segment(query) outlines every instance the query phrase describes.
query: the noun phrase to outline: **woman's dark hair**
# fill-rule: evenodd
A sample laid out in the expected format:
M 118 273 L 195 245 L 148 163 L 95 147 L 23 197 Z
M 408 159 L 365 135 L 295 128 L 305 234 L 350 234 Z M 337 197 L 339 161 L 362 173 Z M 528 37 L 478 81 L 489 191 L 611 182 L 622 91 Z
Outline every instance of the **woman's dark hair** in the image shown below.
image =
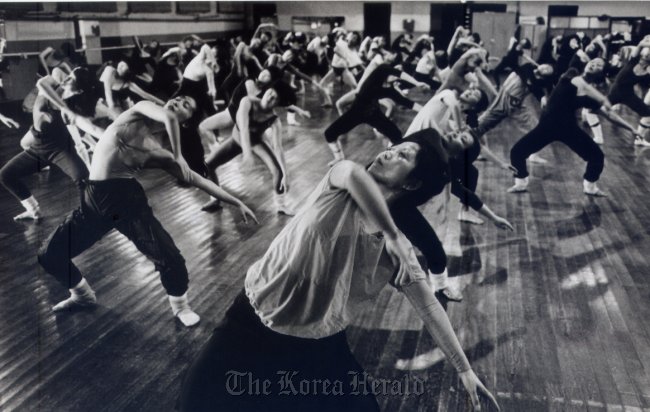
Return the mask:
M 217 55 L 216 53 L 217 65 L 224 70 L 230 70 L 231 62 L 231 46 L 229 42 L 224 38 L 220 38 L 214 42 L 214 46 L 216 49 Z
M 579 72 L 577 68 L 573 67 L 571 67 L 560 77 L 563 78 L 568 79 L 572 79 L 575 77 L 580 76 L 581 73 Z
M 417 153 L 415 161 L 416 165 L 409 175 L 409 178 L 421 182 L 421 186 L 417 189 L 409 192 L 399 199 L 399 203 L 402 207 L 406 205 L 417 206 L 423 204 L 440 192 L 448 180 L 442 182 L 435 176 L 450 176 L 447 156 L 442 148 L 440 134 L 434 128 L 429 128 L 414 133 L 403 139 L 401 143 L 406 142 L 412 142 L 418 144 L 420 149 Z
M 478 89 L 480 93 L 480 97 L 479 100 L 474 106 L 472 110 L 476 112 L 476 113 L 480 113 L 487 109 L 489 104 L 489 100 L 487 95 L 482 89 Z
M 127 64 L 129 68 L 129 72 L 126 77 L 130 76 L 129 79 L 132 79 L 138 75 L 145 74 L 147 71 L 145 60 L 138 55 L 140 54 L 135 53 L 130 57 L 122 60 Z
M 600 45 L 595 43 L 591 45 L 593 47 L 590 49 L 585 51 L 585 52 L 588 56 L 590 59 L 594 59 L 600 56 L 602 51 L 602 49 Z
M 358 48 L 360 45 L 361 41 L 361 37 L 359 33 L 355 31 L 351 32 L 353 36 L 352 39 L 353 40 L 349 42 L 349 47 L 353 49 Z
M 81 54 L 77 52 L 75 47 L 69 42 L 65 42 L 61 44 L 60 48 L 62 52 L 69 60 L 74 66 L 79 66 L 85 64 L 85 58 Z
M 271 76 L 271 84 L 273 84 L 276 82 L 281 80 L 283 76 L 283 71 L 277 67 L 275 66 L 269 66 L 264 68 L 266 69 L 264 70 L 270 71 L 269 72 Z
M 447 68 L 449 64 L 449 60 L 446 51 L 442 50 L 436 50 L 434 54 L 436 62 L 436 65 L 441 69 Z
M 80 92 L 65 99 L 65 102 L 72 111 L 86 117 L 93 117 L 95 114 L 95 108 L 98 100 L 101 96 L 102 90 L 99 82 L 95 76 L 86 68 L 80 67 L 73 70 L 71 74 L 75 76 L 75 83 Z

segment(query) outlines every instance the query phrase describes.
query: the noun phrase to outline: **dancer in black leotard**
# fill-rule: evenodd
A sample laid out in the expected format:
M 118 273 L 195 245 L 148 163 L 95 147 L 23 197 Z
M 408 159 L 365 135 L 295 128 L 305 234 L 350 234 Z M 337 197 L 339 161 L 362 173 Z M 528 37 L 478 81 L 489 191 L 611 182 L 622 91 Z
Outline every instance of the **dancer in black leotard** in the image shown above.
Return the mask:
M 586 195 L 601 196 L 605 195 L 596 185 L 604 166 L 604 155 L 602 151 L 586 132 L 579 127 L 576 120 L 575 113 L 578 108 L 585 107 L 595 110 L 609 118 L 613 122 L 633 132 L 634 128 L 618 116 L 610 111 L 611 105 L 604 96 L 587 83 L 574 68 L 570 68 L 562 77 L 553 91 L 536 127 L 518 141 L 510 151 L 511 165 L 516 168 L 515 185 L 507 190 L 512 193 L 526 191 L 528 183 L 528 173 L 526 165 L 526 158 L 530 155 L 537 152 L 554 141 L 561 141 L 587 162 L 583 185 L 583 190 Z
M 262 64 L 265 62 L 260 62 L 247 44 L 241 41 L 237 46 L 234 54 L 232 67 L 228 75 L 223 82 L 220 89 L 220 96 L 224 98 L 226 102 L 230 101 L 233 92 L 239 83 L 247 79 L 255 79 L 263 69 Z
M 376 129 L 381 133 L 389 138 L 391 142 L 396 143 L 401 140 L 402 134 L 398 127 L 383 114 L 378 101 L 383 98 L 389 98 L 406 107 L 415 110 L 420 110 L 421 106 L 400 94 L 395 88 L 383 86 L 391 75 L 406 81 L 404 73 L 386 64 L 382 64 L 372 72 L 358 90 L 355 100 L 347 111 L 327 128 L 324 133 L 327 141 L 336 161 L 344 158 L 341 145 L 338 139 L 342 134 L 346 133 L 361 124 L 365 123 Z M 424 83 L 419 83 L 420 86 L 429 87 Z
M 98 96 L 93 91 L 96 87 L 96 82 L 92 74 L 85 69 L 77 68 L 69 75 L 57 92 L 45 85 L 51 82 L 56 83 L 49 75 L 38 82 L 38 88 L 48 87 L 46 94 L 37 96 L 33 110 L 33 124 L 29 132 L 33 135 L 29 148 L 12 158 L 0 171 L 0 181 L 22 204 L 27 210 L 14 218 L 15 220 L 28 219 L 36 220 L 40 218 L 40 208 L 38 203 L 21 179 L 37 172 L 49 165 L 56 166 L 69 176 L 81 191 L 83 187 L 83 180 L 88 177 L 88 169 L 75 150 L 75 145 L 62 117 L 63 112 L 70 124 L 75 124 L 98 137 L 104 131 L 92 124 L 86 117 L 92 117 Z M 52 101 L 47 100 L 48 93 Z
M 635 142 L 635 144 L 650 145 L 645 139 L 650 128 L 650 106 L 646 104 L 643 100 L 636 95 L 634 88 L 636 84 L 646 87 L 650 86 L 650 36 L 646 36 L 632 52 L 631 58 L 628 62 L 620 71 L 616 77 L 611 87 L 608 97 L 612 104 L 616 104 L 620 103 L 624 104 L 641 116 L 636 132 L 644 138 Z
M 276 212 L 288 215 L 293 215 L 293 211 L 286 205 L 286 195 L 288 188 L 286 169 L 281 142 L 281 125 L 273 110 L 277 105 L 280 99 L 277 92 L 274 88 L 270 88 L 265 91 L 261 99 L 251 99 L 245 94 L 246 90 L 243 84 L 237 89 L 242 90 L 238 99 L 237 90 L 228 108 L 231 117 L 236 120 L 231 137 L 222 142 L 208 157 L 206 162 L 212 178 L 217 183 L 216 167 L 226 163 L 240 154 L 244 155 L 241 163 L 244 168 L 253 162 L 253 153 L 262 160 L 272 174 L 274 183 L 274 199 Z M 264 133 L 271 128 L 272 147 L 263 139 Z M 212 208 L 212 205 L 205 205 L 204 209 Z
M 283 75 L 283 71 L 276 67 L 270 66 L 261 71 L 256 79 L 247 79 L 241 82 L 232 92 L 228 108 L 209 117 L 204 120 L 199 124 L 198 131 L 202 138 L 208 141 L 215 141 L 217 137 L 215 131 L 232 128 L 235 124 L 236 118 L 232 113 L 236 114 L 236 109 L 234 112 L 230 110 L 233 105 L 238 106 L 241 99 L 246 96 L 250 98 L 259 100 L 267 89 L 277 84 Z M 291 90 L 287 85 L 278 86 L 284 90 Z M 292 97 L 296 95 L 291 91 Z

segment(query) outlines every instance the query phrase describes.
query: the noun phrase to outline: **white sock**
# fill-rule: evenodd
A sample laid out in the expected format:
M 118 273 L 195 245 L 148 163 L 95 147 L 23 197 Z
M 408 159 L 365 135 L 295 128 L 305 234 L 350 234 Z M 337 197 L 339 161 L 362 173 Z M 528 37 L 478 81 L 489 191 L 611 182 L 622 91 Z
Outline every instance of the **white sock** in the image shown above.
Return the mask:
M 329 147 L 333 154 L 336 159 L 342 159 L 344 158 L 339 144 L 337 140 L 336 142 L 328 143 Z
M 276 212 L 284 214 L 288 216 L 294 216 L 295 212 L 289 205 L 288 207 L 286 201 L 287 197 L 287 193 L 277 194 L 279 193 L 274 193 L 274 203 Z
M 289 125 L 295 125 L 298 123 L 296 119 L 296 113 L 292 112 L 288 112 L 287 115 L 287 121 Z
M 583 180 L 583 191 L 588 194 L 593 194 L 602 193 L 597 186 L 597 182 L 590 182 L 586 180 Z
M 446 268 L 445 269 L 442 274 L 434 274 L 429 271 L 432 287 L 433 285 L 434 291 L 438 291 L 446 288 L 448 285 L 447 280 L 448 282 L 448 272 Z
M 641 118 L 639 122 L 639 124 L 636 130 L 636 133 L 644 139 L 645 139 L 647 133 L 650 128 L 650 118 L 645 117 L 647 118 Z
M 90 296 L 95 294 L 94 292 L 85 278 L 82 279 L 77 285 L 70 289 L 71 295 L 76 298 L 81 298 Z
M 96 295 L 84 277 L 75 287 L 69 289 L 71 296 L 53 306 L 52 309 L 54 312 L 58 312 L 76 308 L 91 307 L 96 304 Z
M 26 199 L 21 201 L 21 203 L 26 210 L 32 212 L 38 209 L 39 205 L 37 201 L 34 197 L 33 195 Z
M 190 308 L 187 296 L 187 292 L 185 294 L 179 297 L 168 295 L 169 302 L 172 309 L 173 314 L 186 326 L 191 326 L 195 325 L 200 321 L 200 317 Z

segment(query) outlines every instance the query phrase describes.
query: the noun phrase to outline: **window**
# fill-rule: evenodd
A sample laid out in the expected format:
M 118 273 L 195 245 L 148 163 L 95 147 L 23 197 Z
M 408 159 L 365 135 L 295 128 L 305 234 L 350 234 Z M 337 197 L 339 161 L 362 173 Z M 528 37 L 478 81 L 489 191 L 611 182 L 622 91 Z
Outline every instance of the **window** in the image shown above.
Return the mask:
M 177 2 L 177 12 L 180 14 L 193 14 L 208 13 L 211 11 L 210 2 L 202 2 L 188 1 L 186 2 Z
M 244 4 L 241 2 L 226 2 L 219 1 L 217 4 L 217 12 L 227 14 L 236 14 L 244 12 Z
M 23 15 L 29 12 L 35 12 L 42 11 L 43 9 L 42 3 L 2 3 L 1 8 L 4 13 L 4 17 L 15 17 Z
M 128 2 L 128 9 L 129 13 L 172 13 L 172 2 Z
M 57 11 L 62 12 L 78 12 L 101 13 L 111 13 L 117 11 L 117 2 L 61 2 L 57 4 Z

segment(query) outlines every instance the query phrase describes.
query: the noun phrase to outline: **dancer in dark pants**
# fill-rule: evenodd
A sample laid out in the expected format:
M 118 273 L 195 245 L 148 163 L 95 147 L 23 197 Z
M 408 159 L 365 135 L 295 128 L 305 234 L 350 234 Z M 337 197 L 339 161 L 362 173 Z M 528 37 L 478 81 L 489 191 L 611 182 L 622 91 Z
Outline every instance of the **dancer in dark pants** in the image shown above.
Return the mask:
M 92 93 L 96 86 L 93 76 L 85 69 L 77 68 L 67 77 L 56 91 L 49 84 L 57 85 L 50 75 L 38 81 L 39 88 L 48 87 L 47 94 L 37 96 L 32 113 L 33 124 L 30 129 L 31 139 L 31 146 L 7 162 L 0 171 L 0 182 L 19 200 L 26 210 L 13 219 L 17 220 L 30 219 L 36 220 L 40 219 L 40 206 L 28 188 L 20 179 L 38 172 L 46 166 L 56 166 L 71 178 L 81 192 L 83 182 L 88 176 L 88 169 L 75 150 L 75 145 L 62 117 L 63 112 L 69 121 L 99 137 L 103 130 L 93 125 L 85 116 L 92 117 L 98 97 Z
M 481 151 L 477 140 L 469 132 L 447 132 L 439 133 L 435 131 L 448 129 L 447 125 L 434 123 L 429 128 L 425 127 L 412 130 L 407 138 L 417 137 L 427 139 L 437 151 L 437 162 L 440 166 L 436 173 L 428 177 L 438 188 L 434 196 L 440 195 L 447 184 L 451 183 L 451 193 L 460 200 L 462 207 L 457 219 L 468 222 L 482 224 L 481 219 L 468 213 L 469 207 L 491 220 L 498 227 L 513 230 L 511 224 L 505 219 L 495 214 L 475 193 L 477 186 L 479 173 L 477 168 L 471 164 Z M 412 243 L 420 249 L 428 261 L 439 262 L 441 252 L 435 247 L 439 242 L 437 238 L 427 245 L 425 241 L 416 241 L 415 238 L 421 238 L 421 233 L 428 231 L 417 216 L 421 213 L 414 207 L 407 207 L 399 216 L 393 212 L 394 218 L 399 227 L 407 236 Z M 448 284 L 448 274 L 445 266 L 433 265 L 441 270 L 430 269 L 434 291 L 441 293 L 451 301 L 462 301 L 462 294 Z M 403 202 L 396 202 L 393 208 L 398 209 L 403 208 Z M 435 115 L 436 109 L 428 105 L 431 114 Z M 407 227 L 399 225 L 403 220 Z M 414 237 L 408 234 L 413 231 Z
M 559 141 L 565 144 L 588 163 L 584 174 L 583 189 L 585 194 L 595 196 L 604 196 L 604 193 L 595 185 L 604 167 L 604 155 L 602 151 L 589 135 L 578 126 L 575 113 L 578 108 L 585 107 L 603 114 L 613 122 L 620 125 L 634 133 L 634 128 L 618 116 L 610 111 L 611 105 L 604 96 L 591 86 L 581 77 L 576 69 L 571 68 L 562 76 L 552 93 L 537 126 L 518 141 L 511 150 L 510 154 L 511 164 L 517 171 L 515 178 L 515 184 L 508 192 L 522 192 L 527 190 L 528 180 L 528 171 L 526 165 L 526 158 L 532 154 L 537 152 L 552 142 Z
M 646 88 L 650 85 L 650 36 L 646 36 L 631 52 L 631 57 L 627 64 L 622 68 L 616 77 L 611 87 L 608 97 L 609 101 L 613 104 L 624 104 L 641 116 L 636 132 L 643 138 L 634 141 L 636 145 L 650 146 L 650 142 L 647 141 L 648 130 L 650 129 L 650 106 L 637 96 L 634 89 L 635 85 L 639 85 Z
M 377 67 L 367 78 L 359 90 L 354 101 L 347 112 L 333 122 L 324 132 L 327 141 L 336 161 L 341 160 L 344 156 L 341 145 L 338 140 L 339 136 L 348 132 L 357 126 L 365 123 L 376 129 L 382 134 L 388 137 L 392 143 L 397 143 L 402 139 L 402 134 L 398 127 L 389 119 L 382 112 L 378 101 L 383 98 L 389 98 L 406 107 L 415 110 L 420 110 L 421 106 L 400 94 L 395 88 L 384 86 L 390 75 L 402 79 L 402 72 L 385 63 Z M 420 83 L 423 87 L 428 87 L 425 83 Z
M 528 133 L 534 126 L 538 120 L 537 116 L 527 97 L 531 95 L 541 102 L 545 101 L 550 93 L 553 71 L 553 67 L 547 64 L 535 65 L 531 63 L 515 66 L 514 72 L 510 73 L 503 83 L 496 98 L 490 105 L 487 110 L 478 117 L 478 125 L 472 131 L 473 135 L 480 139 L 482 154 L 502 167 L 507 170 L 510 166 L 508 162 L 503 160 L 489 149 L 487 141 L 483 135 L 494 128 L 507 118 L 518 128 L 521 134 Z M 533 153 L 528 160 L 535 163 L 546 163 L 546 160 Z
M 162 283 L 166 290 L 173 313 L 186 327 L 198 323 L 200 317 L 190 309 L 187 297 L 188 275 L 184 260 L 171 238 L 153 214 L 143 189 L 135 178 L 137 171 L 146 168 L 160 168 L 191 185 L 201 189 L 226 202 L 237 206 L 245 217 L 254 215 L 241 201 L 233 197 L 212 182 L 191 171 L 179 153 L 179 123 L 190 119 L 196 109 L 196 103 L 191 97 L 181 96 L 169 101 L 163 108 L 150 102 L 141 102 L 121 114 L 102 136 L 96 147 L 81 205 L 57 228 L 39 251 L 38 260 L 45 269 L 70 290 L 72 296 L 54 306 L 54 311 L 94 305 L 96 301 L 95 294 L 71 260 L 90 247 L 112 229 L 117 229 L 133 242 L 137 248 L 151 260 L 160 273 Z M 173 154 L 162 147 L 162 131 L 166 131 L 172 143 Z
M 382 152 L 367 169 L 348 161 L 338 162 L 327 174 L 308 199 L 305 206 L 274 240 L 263 257 L 252 265 L 246 276 L 245 287 L 188 371 L 180 395 L 181 411 L 286 411 L 290 410 L 375 411 L 380 410 L 373 393 L 354 392 L 353 376 L 363 376 L 363 370 L 355 359 L 346 341 L 346 328 L 363 303 L 371 301 L 388 282 L 405 294 L 444 353 L 457 371 L 475 406 L 479 406 L 478 392 L 482 392 L 496 405 L 495 400 L 472 371 L 442 307 L 436 299 L 416 258 L 410 243 L 394 223 L 388 206 L 409 193 L 408 200 L 424 202 L 438 189 L 438 183 L 427 180 L 440 166 L 435 150 L 425 139 L 413 138 Z M 337 395 L 320 387 L 306 394 L 289 392 L 284 396 L 278 371 L 289 371 L 288 379 L 293 385 L 298 380 L 339 382 Z M 255 396 L 255 388 L 238 379 L 247 376 L 269 381 L 262 396 Z

